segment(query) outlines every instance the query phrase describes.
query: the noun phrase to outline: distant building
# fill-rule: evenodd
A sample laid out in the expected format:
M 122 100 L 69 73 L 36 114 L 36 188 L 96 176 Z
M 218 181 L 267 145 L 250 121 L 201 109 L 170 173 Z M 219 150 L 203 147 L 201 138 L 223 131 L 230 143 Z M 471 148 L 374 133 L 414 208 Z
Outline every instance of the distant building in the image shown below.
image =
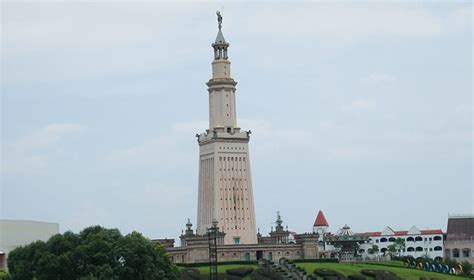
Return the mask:
M 319 234 L 321 240 L 325 233 L 328 231 L 329 225 L 326 218 L 321 210 L 319 210 L 313 226 L 313 232 Z
M 0 268 L 6 269 L 7 267 L 6 260 L 9 252 L 18 247 L 26 245 L 38 240 L 47 241 L 52 236 L 59 233 L 59 224 L 57 223 L 42 222 L 36 221 L 10 220 L 0 220 Z
M 383 231 L 377 232 L 352 233 L 347 225 L 334 234 L 329 231 L 329 224 L 322 211 L 319 211 L 313 226 L 313 231 L 319 235 L 319 252 L 322 257 L 341 257 L 341 244 L 340 239 L 348 239 L 356 237 L 367 237 L 363 240 L 353 240 L 358 242 L 358 254 L 363 258 L 369 258 L 379 256 L 386 255 L 389 246 L 394 244 L 398 237 L 404 240 L 405 248 L 396 253 L 397 255 L 419 257 L 427 256 L 434 259 L 443 257 L 443 233 L 441 229 L 429 230 L 419 230 L 415 225 L 409 231 L 396 231 L 387 226 Z M 368 254 L 373 245 L 377 245 L 379 252 L 376 254 Z M 346 251 L 351 251 L 347 249 L 350 246 L 346 246 Z
M 374 245 L 378 246 L 380 253 L 385 253 L 390 245 L 395 244 L 396 239 L 401 238 L 405 243 L 405 248 L 398 252 L 397 255 L 419 257 L 427 256 L 434 259 L 443 257 L 443 233 L 441 229 L 429 230 L 420 230 L 414 225 L 409 231 L 396 231 L 387 226 L 382 232 L 372 232 L 358 233 L 355 235 L 361 235 L 369 237 L 368 242 L 360 246 L 359 253 L 363 255 L 367 254 L 368 250 Z
M 283 221 L 278 214 L 275 230 L 272 229 L 268 236 L 262 236 L 259 232 L 257 235 L 258 244 L 225 244 L 225 232 L 219 231 L 217 237 L 217 248 L 218 254 L 217 258 L 218 262 L 237 261 L 253 261 L 263 259 L 277 261 L 281 258 L 294 259 L 313 259 L 319 257 L 318 244 L 318 235 L 313 233 L 296 234 L 283 227 Z M 157 239 L 153 241 L 163 244 L 168 253 L 172 256 L 172 262 L 179 264 L 205 262 L 209 262 L 209 238 L 207 234 L 199 234 L 194 232 L 191 222 L 186 223 L 186 229 L 180 237 L 181 243 L 179 247 L 173 247 L 174 240 L 166 239 Z
M 446 238 L 444 245 L 444 253 L 445 257 L 455 260 L 459 262 L 467 261 L 474 264 L 474 215 L 460 215 L 456 216 L 450 216 L 448 219 Z

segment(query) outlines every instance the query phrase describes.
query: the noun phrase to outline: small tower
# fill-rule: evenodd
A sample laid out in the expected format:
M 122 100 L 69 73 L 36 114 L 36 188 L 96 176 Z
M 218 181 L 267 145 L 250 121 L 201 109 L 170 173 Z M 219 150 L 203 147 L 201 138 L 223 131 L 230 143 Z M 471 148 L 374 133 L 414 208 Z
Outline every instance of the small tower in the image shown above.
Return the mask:
M 329 227 L 329 225 L 322 211 L 320 210 L 317 215 L 316 219 L 313 226 L 313 232 L 318 234 L 319 235 L 319 239 L 320 241 L 322 240 L 325 233 L 327 233 L 327 231 Z
M 289 231 L 284 229 L 283 225 L 283 221 L 281 217 L 280 212 L 277 212 L 277 216 L 275 229 L 273 232 L 273 227 L 270 233 L 271 241 L 271 243 L 276 244 L 284 244 L 288 243 L 290 233 Z
M 193 236 L 194 234 L 192 227 L 192 222 L 191 224 L 189 217 L 188 220 L 186 224 L 186 228 L 185 235 L 188 236 Z
M 283 230 L 283 226 L 282 225 L 283 221 L 282 219 L 279 211 L 277 211 L 277 217 L 275 230 L 277 231 L 281 231 Z

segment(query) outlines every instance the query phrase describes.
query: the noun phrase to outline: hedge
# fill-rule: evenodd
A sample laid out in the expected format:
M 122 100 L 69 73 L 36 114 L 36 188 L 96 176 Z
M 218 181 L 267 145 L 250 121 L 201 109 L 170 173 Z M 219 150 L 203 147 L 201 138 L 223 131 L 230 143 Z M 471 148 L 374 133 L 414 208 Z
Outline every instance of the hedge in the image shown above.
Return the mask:
M 219 262 L 216 264 L 221 265 L 232 265 L 236 264 L 247 265 L 257 265 L 257 262 L 255 261 L 229 261 L 225 262 Z M 209 266 L 209 262 L 201 262 L 197 263 L 185 263 L 175 264 L 176 266 L 183 267 L 194 267 Z
M 291 260 L 291 262 L 298 263 L 339 263 L 339 259 L 335 258 L 329 258 L 325 259 L 297 259 Z

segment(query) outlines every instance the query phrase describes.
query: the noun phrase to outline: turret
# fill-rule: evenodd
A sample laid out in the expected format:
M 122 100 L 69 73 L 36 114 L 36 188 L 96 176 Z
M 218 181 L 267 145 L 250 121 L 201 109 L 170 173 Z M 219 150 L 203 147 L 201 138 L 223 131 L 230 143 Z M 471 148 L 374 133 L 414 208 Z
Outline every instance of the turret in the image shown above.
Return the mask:
M 234 130 L 239 130 L 237 127 L 235 96 L 235 85 L 237 84 L 231 77 L 230 61 L 228 59 L 228 50 L 229 44 L 225 39 L 222 30 L 222 17 L 219 11 L 217 12 L 218 20 L 218 33 L 215 41 L 212 45 L 214 52 L 214 58 L 212 62 L 212 77 L 207 84 L 208 86 L 210 110 L 209 123 L 209 131 L 224 132 L 234 133 Z

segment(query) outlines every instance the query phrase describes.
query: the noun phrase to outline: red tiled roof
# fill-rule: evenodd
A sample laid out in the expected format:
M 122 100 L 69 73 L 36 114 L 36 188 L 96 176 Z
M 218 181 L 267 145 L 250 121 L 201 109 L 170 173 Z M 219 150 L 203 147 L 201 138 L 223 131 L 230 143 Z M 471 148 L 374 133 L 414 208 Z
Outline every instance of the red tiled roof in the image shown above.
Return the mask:
M 314 223 L 314 226 L 329 226 L 329 225 L 322 211 L 320 210 L 318 213 L 318 214 Z
M 421 234 L 421 235 L 436 234 L 443 234 L 442 230 L 438 230 L 420 230 Z M 365 232 L 361 233 L 357 233 L 354 235 L 372 236 L 381 236 L 381 232 Z M 399 236 L 408 235 L 408 231 L 394 231 L 395 235 L 395 236 Z
M 355 233 L 355 235 L 368 236 L 380 236 L 381 234 L 381 232 L 365 232 L 363 233 Z
M 421 234 L 443 234 L 442 230 L 438 229 L 439 230 L 420 230 Z

